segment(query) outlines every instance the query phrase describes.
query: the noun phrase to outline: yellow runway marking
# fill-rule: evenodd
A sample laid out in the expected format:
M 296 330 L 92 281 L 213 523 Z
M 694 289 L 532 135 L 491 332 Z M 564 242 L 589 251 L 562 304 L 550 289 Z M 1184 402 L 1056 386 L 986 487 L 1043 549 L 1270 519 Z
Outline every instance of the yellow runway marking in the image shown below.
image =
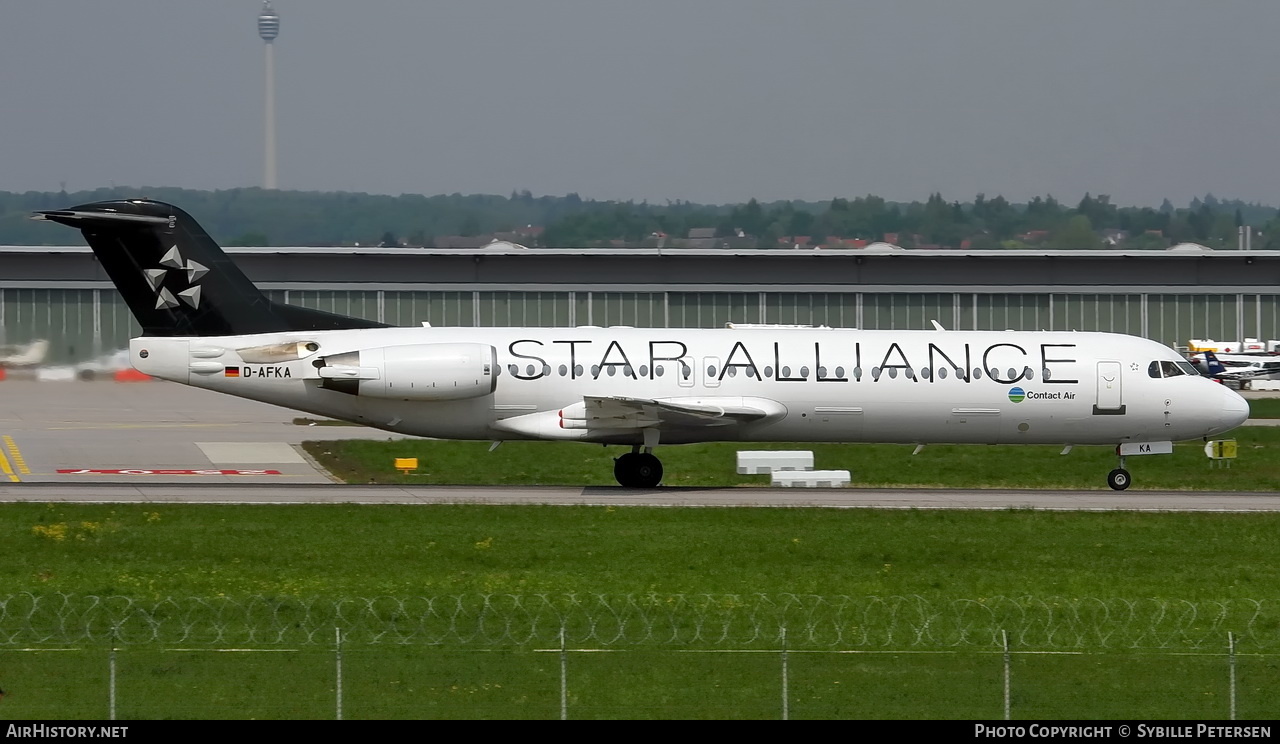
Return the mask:
M 17 472 L 23 475 L 29 475 L 31 472 L 25 462 L 24 458 L 12 437 L 8 435 L 2 437 L 5 447 L 8 451 L 9 457 L 15 467 L 16 466 Z
M 0 473 L 6 474 L 11 482 L 19 482 L 22 480 L 14 471 L 5 455 L 3 450 L 0 450 Z

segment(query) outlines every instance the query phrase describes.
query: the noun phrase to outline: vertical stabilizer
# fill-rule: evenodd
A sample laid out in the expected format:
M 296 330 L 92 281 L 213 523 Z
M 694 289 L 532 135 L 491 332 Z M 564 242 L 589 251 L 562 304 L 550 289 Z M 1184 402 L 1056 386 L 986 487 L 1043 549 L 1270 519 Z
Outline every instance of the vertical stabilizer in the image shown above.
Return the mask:
M 147 336 L 221 336 L 303 330 L 384 327 L 381 323 L 277 303 L 266 297 L 243 273 L 193 218 L 183 211 L 165 203 L 146 200 L 125 200 L 92 203 L 65 210 L 36 212 L 35 217 L 79 228 L 103 267 L 120 292 Z

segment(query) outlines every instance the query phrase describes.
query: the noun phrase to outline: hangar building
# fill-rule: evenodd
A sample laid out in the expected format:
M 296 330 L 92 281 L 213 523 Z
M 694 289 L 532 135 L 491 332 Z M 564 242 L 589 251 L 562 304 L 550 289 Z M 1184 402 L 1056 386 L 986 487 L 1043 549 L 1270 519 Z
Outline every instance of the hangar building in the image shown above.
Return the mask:
M 1280 338 L 1280 251 L 1216 251 L 1188 245 L 1163 251 L 988 251 L 908 250 L 892 247 L 844 250 L 618 249 L 523 249 L 507 244 L 501 248 L 453 249 L 383 248 L 228 248 L 245 273 L 275 300 L 402 325 L 515 326 L 604 326 L 717 327 L 729 322 L 818 325 L 872 329 L 928 329 L 935 320 L 947 329 L 1113 331 L 1151 338 L 1175 347 L 1193 339 Z M 0 346 L 48 338 L 50 363 L 80 362 L 122 348 L 139 329 L 87 246 L 0 246 Z

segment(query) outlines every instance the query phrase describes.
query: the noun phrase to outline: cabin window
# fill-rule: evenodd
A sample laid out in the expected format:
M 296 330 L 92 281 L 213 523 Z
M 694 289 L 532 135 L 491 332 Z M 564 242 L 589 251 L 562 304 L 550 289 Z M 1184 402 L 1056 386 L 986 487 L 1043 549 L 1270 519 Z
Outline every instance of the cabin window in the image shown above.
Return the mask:
M 639 377 L 648 377 L 648 369 L 647 365 L 642 364 L 639 368 Z
M 855 379 L 860 380 L 862 376 L 863 372 L 861 366 L 854 367 L 854 375 Z
M 973 379 L 978 380 L 976 379 L 981 379 L 982 375 L 982 370 L 979 368 L 974 368 L 973 373 Z
M 584 373 L 584 369 L 582 365 L 579 364 L 574 366 L 574 375 L 577 377 L 581 377 Z
M 543 376 L 550 376 L 551 372 L 550 366 L 544 363 L 542 372 Z
M 888 374 L 891 379 L 896 379 L 898 371 L 896 367 L 888 368 Z
M 948 375 L 948 369 L 945 367 L 940 367 L 937 371 L 937 377 L 940 379 L 945 379 Z
M 845 370 L 841 365 L 836 368 L 836 378 L 844 378 Z
M 681 363 L 682 373 L 684 379 L 690 379 L 692 374 L 692 370 L 691 366 L 686 363 L 682 361 Z
M 1176 362 L 1170 361 L 1162 361 L 1160 363 L 1162 372 L 1164 377 L 1182 376 L 1184 373 L 1178 366 Z
M 780 375 L 783 377 L 791 377 L 791 372 L 789 366 L 783 366 L 780 371 Z
M 914 379 L 915 375 L 914 370 L 909 367 L 904 370 L 904 374 L 907 379 Z
M 535 369 L 533 365 L 529 364 L 526 369 L 526 376 L 531 377 L 535 375 Z
M 800 369 L 800 376 L 807 379 L 809 375 L 809 368 L 806 366 L 802 366 Z
M 827 368 L 824 366 L 819 366 L 817 370 L 818 376 L 820 378 L 826 378 L 827 374 Z
M 515 364 L 508 364 L 508 370 L 513 376 L 518 374 L 518 370 Z
M 921 369 L 920 374 L 922 378 L 927 380 L 931 378 L 932 373 L 930 368 L 926 367 Z
M 607 375 L 612 377 L 616 375 L 617 369 L 616 365 L 611 364 L 607 366 Z
M 1034 379 L 1034 371 L 1029 367 L 1024 367 L 1024 375 L 1025 379 L 1030 380 Z
M 561 364 L 558 368 L 558 372 L 559 376 L 563 377 L 567 375 L 568 371 L 567 365 Z
M 881 368 L 872 366 L 870 373 L 873 381 L 878 381 L 881 372 Z
M 1008 381 L 1016 381 L 1017 375 L 1017 371 L 1013 368 L 1008 368 Z
M 591 368 L 591 373 L 593 378 L 598 378 L 601 371 L 600 365 L 593 365 Z
M 714 377 L 716 373 L 716 369 L 715 365 L 708 365 L 707 370 L 707 375 L 710 377 Z
M 1051 371 L 1047 368 L 1043 368 L 1041 374 L 1043 380 L 1050 380 L 1051 376 Z
M 1156 361 L 1152 361 L 1148 367 L 1148 373 L 1149 377 L 1158 379 L 1162 377 L 1160 365 L 1160 362 Z
M 772 379 L 773 373 L 773 368 L 770 366 L 766 366 L 764 369 L 764 376 Z

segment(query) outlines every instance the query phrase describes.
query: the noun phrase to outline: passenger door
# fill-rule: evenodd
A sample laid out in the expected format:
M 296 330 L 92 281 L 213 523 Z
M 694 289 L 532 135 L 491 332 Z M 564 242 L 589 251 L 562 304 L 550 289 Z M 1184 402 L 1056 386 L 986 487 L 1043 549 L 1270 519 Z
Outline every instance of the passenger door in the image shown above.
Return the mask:
M 1096 392 L 1096 401 L 1092 411 L 1096 415 L 1121 415 L 1125 414 L 1122 391 L 1121 363 L 1116 361 L 1099 361 L 1097 365 Z

